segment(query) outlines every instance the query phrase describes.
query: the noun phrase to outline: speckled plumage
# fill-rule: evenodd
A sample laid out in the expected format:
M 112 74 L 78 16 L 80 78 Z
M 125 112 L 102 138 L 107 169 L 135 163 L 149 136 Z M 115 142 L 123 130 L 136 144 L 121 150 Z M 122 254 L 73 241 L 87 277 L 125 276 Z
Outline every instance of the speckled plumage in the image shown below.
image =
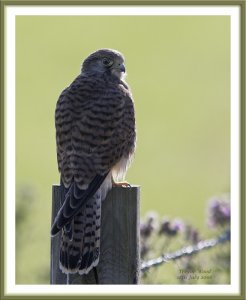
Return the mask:
M 63 91 L 58 100 L 55 115 L 58 169 L 61 174 L 62 197 L 61 202 L 62 206 L 56 217 L 51 231 L 53 236 L 62 229 L 62 239 L 60 255 L 60 267 L 64 273 L 75 273 L 86 274 L 99 262 L 100 246 L 100 232 L 101 202 L 106 196 L 112 185 L 112 177 L 116 180 L 123 179 L 135 149 L 135 124 L 134 107 L 131 93 L 127 85 L 122 78 L 125 70 L 123 57 L 118 51 L 107 49 L 101 49 L 91 54 L 83 63 L 81 74 Z

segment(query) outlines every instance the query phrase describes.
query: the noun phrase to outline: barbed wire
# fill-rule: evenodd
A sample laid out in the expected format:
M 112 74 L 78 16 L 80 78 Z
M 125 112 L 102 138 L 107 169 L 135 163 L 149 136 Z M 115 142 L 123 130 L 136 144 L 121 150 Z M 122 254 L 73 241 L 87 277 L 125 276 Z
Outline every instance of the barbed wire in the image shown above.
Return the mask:
M 141 271 L 144 272 L 153 267 L 155 267 L 165 263 L 179 259 L 186 256 L 190 256 L 203 250 L 215 247 L 217 245 L 222 244 L 228 241 L 230 241 L 230 230 L 227 230 L 217 238 L 209 239 L 201 241 L 194 245 L 187 246 L 172 253 L 164 254 L 158 258 L 152 259 L 141 264 Z

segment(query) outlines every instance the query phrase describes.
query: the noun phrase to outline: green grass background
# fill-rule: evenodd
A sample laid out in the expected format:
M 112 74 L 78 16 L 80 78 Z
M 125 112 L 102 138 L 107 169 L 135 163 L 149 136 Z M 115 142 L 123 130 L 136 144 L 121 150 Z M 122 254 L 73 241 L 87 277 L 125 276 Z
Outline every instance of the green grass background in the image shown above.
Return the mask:
M 135 101 L 137 126 L 137 148 L 134 162 L 128 172 L 127 179 L 130 183 L 141 185 L 141 216 L 151 209 L 170 217 L 179 217 L 192 224 L 199 229 L 206 232 L 205 213 L 208 197 L 230 191 L 230 18 L 222 16 L 72 16 L 17 16 L 16 21 L 16 190 L 18 220 L 17 224 L 16 269 L 16 282 L 20 284 L 49 283 L 51 195 L 51 185 L 59 182 L 56 160 L 54 117 L 55 105 L 61 91 L 78 75 L 82 61 L 94 50 L 105 47 L 117 49 L 126 56 L 127 81 L 131 87 Z

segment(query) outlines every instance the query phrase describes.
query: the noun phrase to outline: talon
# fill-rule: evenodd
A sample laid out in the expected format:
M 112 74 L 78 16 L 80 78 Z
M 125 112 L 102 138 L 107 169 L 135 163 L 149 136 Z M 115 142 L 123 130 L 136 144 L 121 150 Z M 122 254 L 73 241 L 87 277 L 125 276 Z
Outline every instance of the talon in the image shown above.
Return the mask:
M 112 186 L 114 187 L 118 187 L 129 188 L 132 186 L 127 182 L 115 182 L 112 178 Z

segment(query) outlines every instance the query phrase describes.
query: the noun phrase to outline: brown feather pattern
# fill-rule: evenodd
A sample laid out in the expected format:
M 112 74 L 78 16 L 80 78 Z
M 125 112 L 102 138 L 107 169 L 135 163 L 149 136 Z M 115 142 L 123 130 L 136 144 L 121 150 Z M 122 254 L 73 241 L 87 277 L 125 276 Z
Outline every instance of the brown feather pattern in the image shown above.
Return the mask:
M 111 72 L 109 68 L 100 66 L 101 60 L 105 56 L 114 62 L 113 68 L 115 72 L 124 59 L 120 53 L 114 50 L 102 49 L 92 54 L 84 61 L 81 74 L 62 92 L 58 100 L 55 113 L 58 168 L 61 175 L 61 181 L 66 191 L 62 200 L 63 206 L 60 210 L 53 225 L 52 232 L 56 233 L 62 228 L 62 238 L 60 256 L 60 268 L 67 273 L 79 272 L 81 274 L 88 273 L 90 269 L 98 263 L 100 251 L 100 233 L 101 203 L 111 185 L 111 178 L 114 169 L 122 160 L 129 161 L 134 153 L 136 136 L 135 129 L 135 123 L 134 106 L 131 93 L 126 83 Z M 92 185 L 97 182 L 96 190 L 89 194 L 89 198 L 78 206 L 75 212 L 72 204 L 80 199 L 75 197 L 76 190 L 82 193 Z M 72 217 L 65 218 L 68 211 Z M 103 179 L 95 180 L 99 176 Z
M 84 185 L 89 184 L 96 174 L 103 174 L 110 170 L 120 159 L 123 156 L 127 156 L 133 152 L 135 140 L 135 133 L 134 108 L 130 93 L 125 83 L 110 81 L 106 76 L 97 78 L 96 75 L 88 77 L 80 74 L 75 80 L 61 95 L 58 101 L 56 111 L 56 127 L 57 149 L 59 171 L 61 172 L 62 179 L 65 186 L 69 186 L 73 178 L 79 187 L 83 188 Z

